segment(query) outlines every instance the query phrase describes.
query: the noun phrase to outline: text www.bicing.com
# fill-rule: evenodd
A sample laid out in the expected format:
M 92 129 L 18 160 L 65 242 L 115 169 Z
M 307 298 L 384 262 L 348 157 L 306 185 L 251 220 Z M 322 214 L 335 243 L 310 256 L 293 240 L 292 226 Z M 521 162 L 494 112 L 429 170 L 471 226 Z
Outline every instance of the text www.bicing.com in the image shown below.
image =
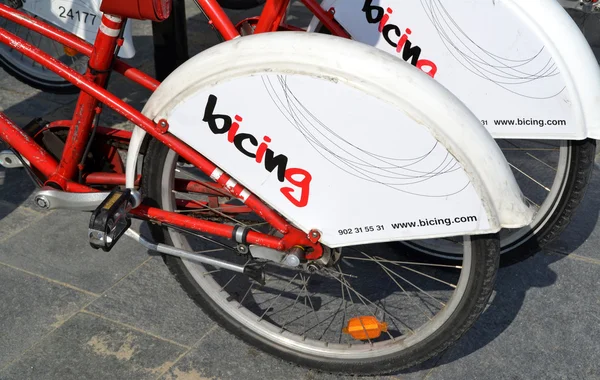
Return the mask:
M 478 221 L 476 216 L 466 216 L 464 217 L 446 218 L 420 219 L 417 221 L 393 223 L 391 225 L 393 229 L 400 229 L 421 227 L 441 225 L 451 226 L 452 224 L 456 224 L 474 222 Z
M 566 126 L 567 124 L 566 120 L 554 119 L 550 119 L 546 120 L 542 119 L 524 118 L 519 118 L 517 119 L 496 119 L 492 121 L 494 126 L 535 126 L 539 127 L 552 126 Z M 482 124 L 485 126 L 490 125 L 489 120 L 481 120 Z

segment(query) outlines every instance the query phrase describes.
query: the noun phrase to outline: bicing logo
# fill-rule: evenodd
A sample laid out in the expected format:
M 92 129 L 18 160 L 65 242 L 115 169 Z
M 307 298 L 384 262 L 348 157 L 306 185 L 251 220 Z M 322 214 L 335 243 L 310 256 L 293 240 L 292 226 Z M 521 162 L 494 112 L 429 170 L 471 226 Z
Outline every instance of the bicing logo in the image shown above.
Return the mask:
M 286 181 L 295 187 L 281 186 L 280 191 L 291 203 L 297 207 L 305 207 L 308 203 L 310 191 L 310 184 L 312 177 L 310 173 L 304 169 L 288 167 L 288 157 L 284 154 L 277 154 L 268 147 L 272 140 L 269 136 L 264 136 L 261 143 L 254 135 L 247 133 L 240 133 L 240 124 L 244 120 L 241 116 L 235 115 L 234 120 L 228 115 L 220 114 L 216 114 L 215 110 L 218 99 L 216 96 L 211 94 L 206 105 L 204 114 L 203 121 L 207 123 L 212 133 L 216 135 L 223 134 L 227 134 L 227 141 L 233 144 L 238 151 L 245 156 L 252 159 L 258 164 L 262 164 L 267 172 L 272 172 L 277 168 L 277 179 L 282 184 Z M 220 119 L 220 123 L 216 122 Z
M 379 6 L 372 4 L 374 0 L 365 0 L 362 10 L 365 14 L 367 22 L 371 24 L 378 24 L 378 30 L 386 42 L 395 49 L 397 53 L 401 54 L 402 59 L 408 62 L 434 78 L 438 70 L 437 65 L 430 60 L 420 58 L 422 51 L 421 47 L 412 44 L 409 37 L 412 33 L 412 29 L 406 28 L 403 32 L 399 26 L 389 22 L 390 18 L 394 11 L 389 7 L 385 9 Z

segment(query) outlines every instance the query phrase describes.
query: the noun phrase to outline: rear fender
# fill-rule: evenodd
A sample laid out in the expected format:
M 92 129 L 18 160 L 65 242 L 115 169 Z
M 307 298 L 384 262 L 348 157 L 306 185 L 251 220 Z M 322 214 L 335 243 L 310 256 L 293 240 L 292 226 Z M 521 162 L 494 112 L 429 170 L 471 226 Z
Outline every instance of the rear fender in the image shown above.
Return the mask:
M 501 228 L 517 228 L 529 225 L 534 211 L 527 206 L 500 148 L 474 115 L 454 96 L 430 77 L 389 55 L 364 44 L 323 35 L 298 32 L 280 32 L 246 37 L 218 45 L 190 59 L 169 76 L 152 95 L 142 113 L 154 120 L 167 119 L 170 132 L 195 149 L 305 232 L 315 228 L 322 232 L 322 241 L 331 246 L 387 241 L 497 232 Z M 303 168 L 300 177 L 288 171 L 279 179 L 276 171 L 268 170 L 253 151 L 263 136 L 268 136 L 273 155 L 285 153 L 287 167 Z M 296 110 L 303 106 L 311 109 L 301 117 L 318 117 L 321 123 L 306 123 L 302 126 L 291 121 L 272 99 L 288 94 Z M 420 148 L 432 150 L 408 165 L 369 167 L 371 161 Z M 137 128 L 133 135 L 127 161 L 127 187 L 133 187 L 136 159 L 145 134 Z M 431 157 L 440 157 L 445 161 L 427 174 L 412 176 L 410 181 L 401 182 L 404 174 L 392 171 L 398 168 L 424 174 L 416 163 L 423 164 Z M 216 120 L 226 114 L 239 123 L 234 132 L 223 124 L 211 126 L 209 119 Z M 359 159 L 359 169 L 350 173 L 335 163 L 354 163 L 354 159 Z M 356 110 L 365 104 L 380 107 L 377 116 Z M 310 198 L 298 182 L 307 178 L 310 171 Z M 323 96 L 325 87 L 336 94 L 337 103 L 329 105 L 330 95 Z M 369 168 L 368 176 L 360 176 L 365 165 Z M 363 191 L 370 195 L 357 204 Z M 378 121 L 369 123 L 362 119 L 368 116 Z M 351 99 L 354 95 L 363 97 L 358 103 Z M 386 182 L 389 174 L 395 176 L 393 182 Z M 313 139 L 318 134 L 328 137 Z M 339 144 L 349 144 L 343 150 Z

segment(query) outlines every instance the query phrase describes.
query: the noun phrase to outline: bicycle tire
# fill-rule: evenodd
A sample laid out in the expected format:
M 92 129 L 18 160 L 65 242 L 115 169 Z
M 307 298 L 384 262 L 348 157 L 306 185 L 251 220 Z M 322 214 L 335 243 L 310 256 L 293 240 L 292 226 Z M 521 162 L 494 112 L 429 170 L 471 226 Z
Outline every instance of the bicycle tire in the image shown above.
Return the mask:
M 300 32 L 284 32 L 251 36 L 220 44 L 189 60 L 171 75 L 145 106 L 143 114 L 154 120 L 169 117 L 169 131 L 215 164 L 219 170 L 205 167 L 213 177 L 223 179 L 220 171 L 225 171 L 291 223 L 326 231 L 320 238 L 326 253 L 322 262 L 307 261 L 308 267 L 278 265 L 283 252 L 236 248 L 227 233 L 220 239 L 164 222 L 149 225 L 155 241 L 241 265 L 260 257 L 266 258 L 266 285 L 258 285 L 249 278 L 230 271 L 165 256 L 165 260 L 189 296 L 232 333 L 265 351 L 295 363 L 335 373 L 379 374 L 392 372 L 417 364 L 445 350 L 469 328 L 488 303 L 499 261 L 498 234 L 482 231 L 476 237 L 463 237 L 464 261 L 451 271 L 430 264 L 414 261 L 400 261 L 402 253 L 388 249 L 388 242 L 417 236 L 420 230 L 402 231 L 396 220 L 435 216 L 446 209 L 453 194 L 429 192 L 456 186 L 459 192 L 471 183 L 462 168 L 447 162 L 447 152 L 432 153 L 432 147 L 451 147 L 453 154 L 472 169 L 494 197 L 490 204 L 503 196 L 521 210 L 517 213 L 496 212 L 502 223 L 525 224 L 533 211 L 522 202 L 519 189 L 493 140 L 459 101 L 454 102 L 458 114 L 437 113 L 455 100 L 450 93 L 423 74 L 401 65 L 391 56 L 366 45 L 344 39 Z M 143 163 L 141 188 L 146 204 L 183 215 L 251 228 L 265 224 L 261 217 L 236 203 L 219 208 L 223 201 L 237 201 L 221 191 L 213 200 L 202 197 L 202 190 L 216 185 L 185 159 L 179 160 L 175 152 L 150 138 Z M 410 165 L 421 192 L 399 192 L 379 181 L 372 182 L 333 166 L 328 152 L 340 155 L 338 145 L 317 151 L 303 132 L 312 125 L 311 135 L 327 130 L 345 142 L 345 133 L 353 133 L 354 144 L 380 147 L 376 156 L 403 162 L 385 165 L 383 175 L 393 175 L 392 169 L 405 170 L 407 160 L 433 159 L 426 168 Z M 311 166 L 312 200 L 300 207 L 303 191 L 297 187 L 293 203 L 280 188 L 278 176 L 262 173 L 273 164 L 255 159 L 237 162 L 238 154 L 252 158 L 250 131 L 261 136 L 280 152 L 292 147 L 285 157 L 292 165 Z M 389 329 L 384 325 L 373 343 L 349 333 L 350 322 L 365 317 L 392 324 L 390 314 L 408 316 L 408 320 Z M 279 100 L 293 102 L 294 111 L 300 107 L 322 123 L 297 125 L 282 111 Z M 386 228 L 358 231 L 354 236 L 329 228 L 353 219 L 365 226 L 380 220 Z M 462 212 L 479 213 L 483 210 L 476 192 L 460 193 Z M 448 165 L 448 176 L 438 185 L 423 182 L 423 171 Z M 451 134 L 457 130 L 472 140 L 482 139 L 467 152 L 461 150 Z M 406 291 L 395 279 L 398 271 L 408 271 L 400 276 L 415 284 L 408 276 L 431 286 L 414 286 Z M 312 96 L 316 89 L 327 98 L 332 93 L 343 101 L 326 107 Z M 384 129 L 374 134 L 375 127 L 365 129 L 375 115 L 386 120 L 397 120 L 395 129 L 388 123 L 376 123 Z M 447 230 L 442 226 L 434 236 L 469 235 L 470 228 Z M 363 193 L 389 203 L 355 202 Z M 225 120 L 234 111 L 244 131 Z M 239 103 L 238 93 L 253 93 L 252 102 Z M 399 123 L 400 116 L 418 120 L 413 134 L 410 121 Z M 345 58 L 362 56 L 360 68 Z M 179 180 L 203 181 L 200 188 Z M 395 82 L 401 91 L 386 91 Z M 214 124 L 214 114 L 223 119 L 223 124 Z M 305 286 L 311 294 L 298 298 Z M 406 149 L 419 147 L 407 157 Z M 365 254 L 375 245 L 376 254 Z M 315 191 L 326 182 L 327 190 Z M 249 139 L 250 144 L 241 145 L 241 139 Z M 380 231 L 379 236 L 361 234 Z M 338 202 L 329 202 L 336 193 Z M 408 117 L 404 107 L 412 109 Z
M 585 195 L 594 167 L 594 160 L 596 149 L 596 141 L 592 139 L 580 140 L 582 141 L 568 140 L 560 142 L 567 150 L 566 155 L 565 166 L 559 169 L 551 187 L 557 189 L 543 201 L 542 214 L 538 214 L 531 225 L 519 230 L 506 230 L 500 234 L 501 256 L 500 265 L 504 267 L 518 263 L 532 256 L 557 239 L 569 224 Z M 442 250 L 431 247 L 418 241 L 400 243 L 411 249 L 418 255 L 426 254 L 436 260 L 441 260 L 446 263 L 459 261 L 461 257 L 448 250 Z M 514 170 L 515 176 L 519 175 L 518 171 Z M 523 192 L 527 197 L 527 190 Z
M 7 45 L 0 45 L 0 65 L 7 73 L 23 83 L 45 92 L 57 94 L 74 94 L 79 92 L 80 89 L 61 77 L 40 65 L 36 64 L 32 60 L 13 50 Z M 0 27 L 7 29 L 12 33 L 27 40 L 33 35 L 37 35 L 27 29 L 20 27 L 4 19 L 0 21 Z M 49 52 L 55 59 L 66 59 L 65 54 L 60 53 L 61 45 L 45 37 L 40 37 L 35 44 L 31 39 L 28 42 L 39 48 L 42 43 L 49 44 L 53 44 L 54 50 Z M 86 66 L 82 63 L 88 59 L 78 54 L 75 59 L 71 59 L 71 67 L 81 67 L 80 71 L 84 71 Z M 5 0 L 0 0 L 3 4 Z M 24 36 L 22 32 L 27 32 Z
M 222 327 L 247 343 L 263 351 L 298 365 L 309 367 L 324 372 L 340 374 L 355 374 L 368 375 L 387 374 L 411 367 L 440 354 L 463 335 L 473 324 L 486 307 L 493 289 L 499 261 L 499 243 L 497 237 L 492 235 L 471 236 L 472 251 L 468 255 L 469 266 L 468 283 L 453 314 L 431 335 L 426 339 L 404 351 L 386 356 L 359 360 L 347 360 L 308 354 L 274 342 L 263 335 L 248 321 L 241 321 L 230 314 L 215 299 L 214 289 L 205 289 L 206 285 L 198 283 L 198 273 L 209 270 L 190 262 L 171 256 L 163 255 L 163 260 L 182 288 L 199 307 Z M 164 202 L 171 195 L 170 191 L 165 192 L 163 174 L 171 163 L 169 157 L 170 149 L 153 138 L 149 144 L 143 167 L 142 185 L 148 204 L 168 210 L 170 206 Z M 181 247 L 183 241 L 178 241 L 183 235 L 164 226 L 150 223 L 150 229 L 153 239 L 158 242 Z

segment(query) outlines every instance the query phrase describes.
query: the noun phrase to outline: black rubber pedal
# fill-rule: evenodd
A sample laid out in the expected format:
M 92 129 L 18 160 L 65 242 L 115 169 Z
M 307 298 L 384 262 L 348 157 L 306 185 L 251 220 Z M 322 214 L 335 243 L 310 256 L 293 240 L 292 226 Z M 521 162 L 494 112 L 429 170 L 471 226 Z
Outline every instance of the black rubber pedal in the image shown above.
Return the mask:
M 128 230 L 131 225 L 131 219 L 127 214 L 132 208 L 132 197 L 130 189 L 122 190 L 116 187 L 91 215 L 89 226 L 89 241 L 91 246 L 96 249 L 101 249 L 107 252 L 111 250 L 124 233 Z

